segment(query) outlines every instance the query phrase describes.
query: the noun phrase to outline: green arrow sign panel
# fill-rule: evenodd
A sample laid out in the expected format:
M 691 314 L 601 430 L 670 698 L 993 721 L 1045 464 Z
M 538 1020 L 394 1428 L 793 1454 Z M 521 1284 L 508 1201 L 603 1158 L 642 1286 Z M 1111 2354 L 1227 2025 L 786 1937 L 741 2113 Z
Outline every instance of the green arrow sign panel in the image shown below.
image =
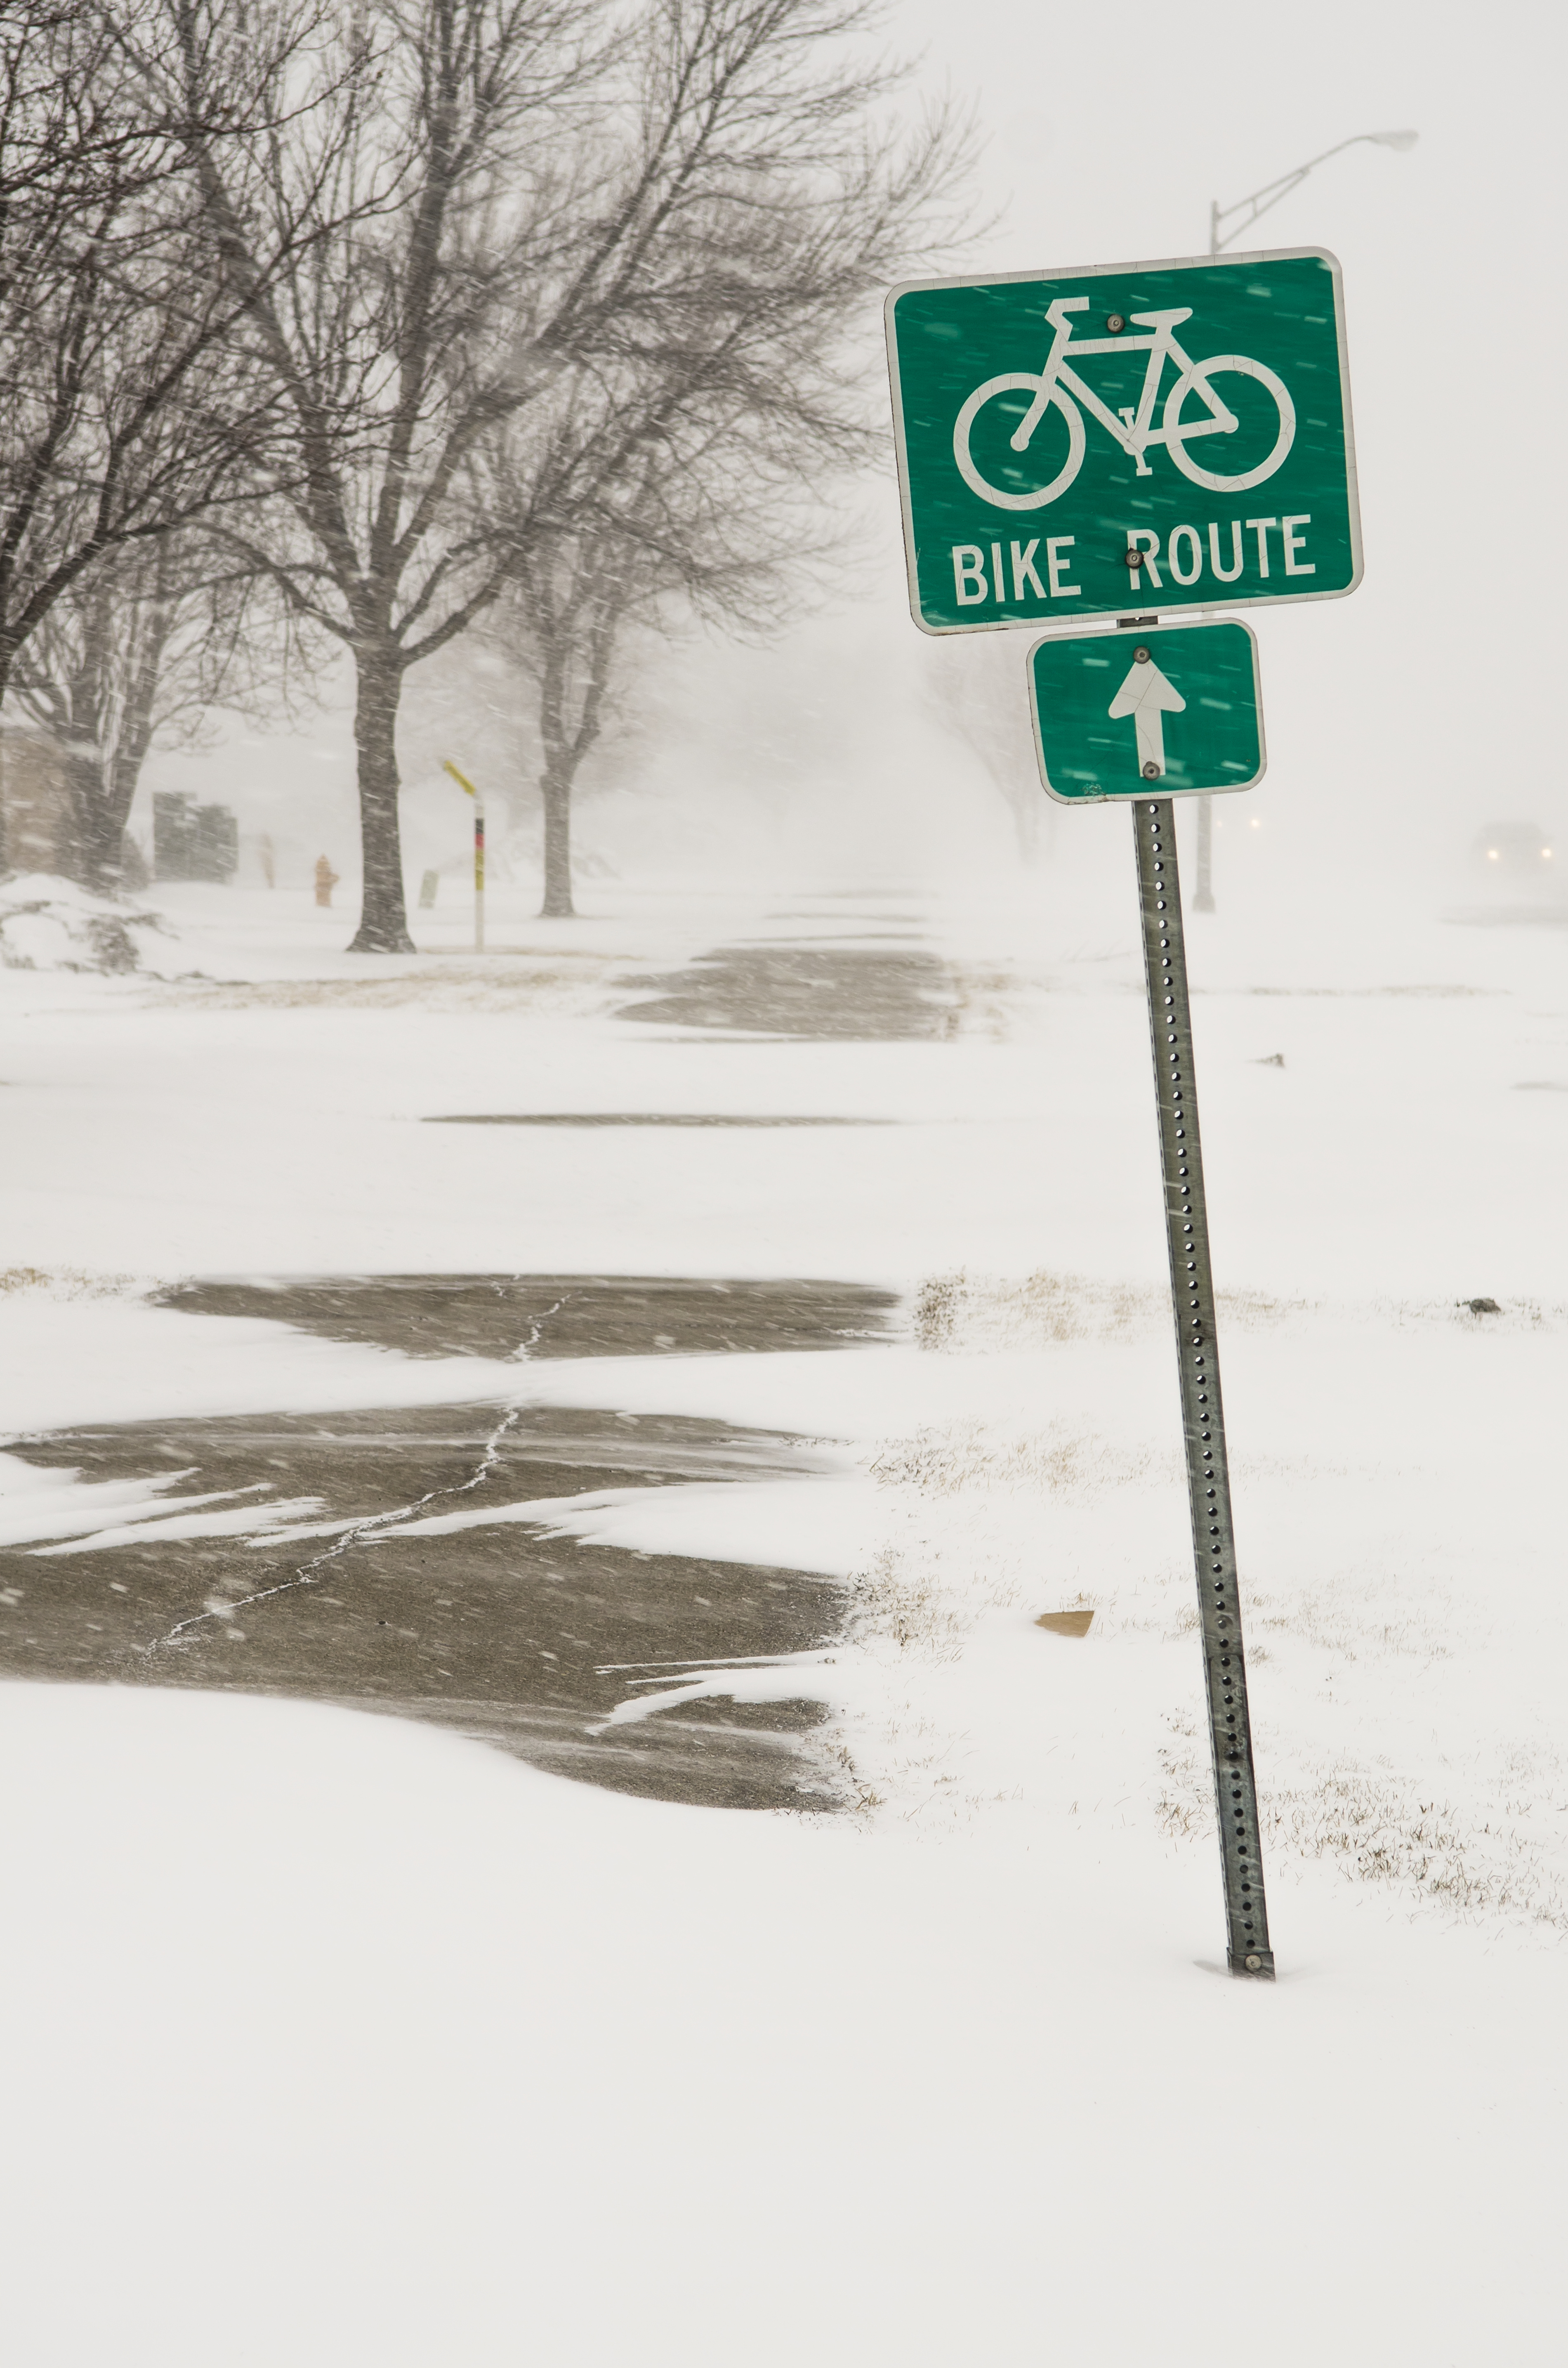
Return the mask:
M 1157 785 L 1159 796 L 1245 789 L 1261 779 L 1266 762 L 1256 638 L 1245 623 L 1229 622 L 1129 627 L 1116 632 L 1044 639 L 1029 653 L 1029 682 L 1038 757 L 1047 792 L 1068 804 L 1135 796 Z
M 1315 249 L 904 286 L 887 300 L 889 346 L 913 613 L 925 630 L 943 633 L 1109 614 L 1336 598 L 1355 588 L 1362 573 L 1339 268 L 1334 256 Z

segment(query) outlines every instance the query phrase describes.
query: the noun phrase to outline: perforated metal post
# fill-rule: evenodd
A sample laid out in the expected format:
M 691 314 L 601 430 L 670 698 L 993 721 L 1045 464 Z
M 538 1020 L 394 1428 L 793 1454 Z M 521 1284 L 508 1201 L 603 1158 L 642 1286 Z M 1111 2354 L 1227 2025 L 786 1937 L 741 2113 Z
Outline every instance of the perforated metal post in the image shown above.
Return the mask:
M 1229 1970 L 1241 1977 L 1273 1979 L 1275 1970 L 1268 1937 L 1224 1432 L 1172 801 L 1138 799 L 1133 815 L 1190 1503 L 1227 1918 Z

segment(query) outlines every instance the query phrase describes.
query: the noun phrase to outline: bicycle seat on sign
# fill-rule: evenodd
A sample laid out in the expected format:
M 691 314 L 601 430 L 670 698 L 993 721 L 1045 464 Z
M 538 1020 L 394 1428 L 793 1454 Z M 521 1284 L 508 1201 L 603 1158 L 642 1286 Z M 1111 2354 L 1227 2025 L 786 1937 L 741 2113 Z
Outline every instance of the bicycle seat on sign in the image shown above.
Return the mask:
M 1165 311 L 1150 312 L 1131 315 L 1130 319 L 1134 325 L 1154 328 L 1172 328 L 1192 317 L 1192 307 L 1184 307 Z

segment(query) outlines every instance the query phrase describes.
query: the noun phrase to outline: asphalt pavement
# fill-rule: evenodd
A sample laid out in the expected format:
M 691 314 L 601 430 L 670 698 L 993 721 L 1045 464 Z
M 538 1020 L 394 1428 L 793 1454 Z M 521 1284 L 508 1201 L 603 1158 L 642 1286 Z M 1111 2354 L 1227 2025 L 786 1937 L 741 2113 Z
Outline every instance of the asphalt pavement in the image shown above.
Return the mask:
M 715 950 L 677 973 L 642 980 L 639 997 L 623 1008 L 622 1016 L 634 1021 L 683 1028 L 826 1041 L 944 1041 L 955 1030 L 960 998 L 947 966 L 912 937 L 899 935 L 896 951 L 880 945 L 754 943 Z
M 898 1303 L 892 1293 L 861 1286 L 818 1281 L 503 1275 L 416 1275 L 215 1280 L 181 1283 L 156 1295 L 156 1303 L 192 1315 L 267 1317 L 336 1340 L 374 1345 L 414 1357 L 540 1358 L 833 1350 L 885 1331 Z
M 600 1723 L 645 1677 L 684 1666 L 811 1650 L 842 1633 L 845 1590 L 812 1574 L 588 1544 L 511 1521 L 401 1541 L 381 1526 L 415 1505 L 424 1514 L 686 1480 L 744 1480 L 821 1468 L 810 1450 L 788 1439 L 693 1419 L 479 1406 L 124 1425 L 64 1432 L 10 1450 L 35 1465 L 76 1470 L 89 1483 L 179 1474 L 179 1496 L 246 1490 L 322 1502 L 321 1520 L 365 1525 L 309 1541 L 155 1537 L 42 1555 L 24 1547 L 0 1552 L 0 1669 L 8 1676 L 300 1696 L 377 1710 L 458 1729 L 550 1770 L 628 1792 L 733 1807 L 834 1806 L 842 1775 L 812 1738 L 823 1712 L 806 1700 L 741 1707 L 711 1700 L 601 1733 Z
M 319 1699 L 452 1727 L 559 1773 L 635 1793 L 733 1807 L 835 1807 L 851 1781 L 821 1737 L 822 1708 L 806 1699 L 743 1705 L 707 1700 L 606 1729 L 607 1714 L 658 1671 L 816 1649 L 843 1635 L 848 1594 L 816 1575 L 576 1543 L 512 1521 L 401 1541 L 389 1528 L 397 1514 L 717 1478 L 732 1483 L 822 1469 L 824 1458 L 801 1440 L 698 1420 L 483 1403 L 464 1407 L 157 1421 L 85 1428 L 11 1444 L 23 1461 L 102 1482 L 180 1474 L 176 1494 L 312 1499 L 333 1534 L 308 1541 L 130 1534 L 62 1552 L 0 1551 L 0 1673 L 40 1679 L 186 1687 Z M 899 1320 L 892 1293 L 835 1281 L 581 1275 L 345 1275 L 186 1281 L 154 1296 L 185 1318 L 259 1316 L 337 1341 L 372 1344 L 413 1358 L 540 1359 L 868 1351 Z M 945 1037 L 956 1002 L 944 965 L 894 929 L 885 944 L 725 947 L 644 989 L 621 1016 L 692 1030 L 882 1041 Z M 596 1126 L 715 1123 L 699 1114 L 517 1112 L 448 1121 Z

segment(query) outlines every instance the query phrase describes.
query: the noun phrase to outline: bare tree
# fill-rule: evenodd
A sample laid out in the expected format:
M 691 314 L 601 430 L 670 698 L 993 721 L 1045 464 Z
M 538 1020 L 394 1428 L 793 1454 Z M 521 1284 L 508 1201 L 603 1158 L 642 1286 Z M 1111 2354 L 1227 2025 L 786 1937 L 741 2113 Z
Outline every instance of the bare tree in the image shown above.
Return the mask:
M 1025 686 L 1024 661 L 1012 635 L 985 633 L 953 636 L 927 654 L 923 691 L 937 721 L 969 748 L 1006 806 L 1015 832 L 1018 855 L 1026 866 L 1036 859 L 1043 833 L 1051 827 L 1051 809 L 1040 780 Z
M 698 347 L 708 362 L 790 304 L 801 321 L 803 272 L 828 342 L 841 331 L 845 305 L 949 183 L 956 152 L 951 130 L 936 125 L 913 144 L 868 130 L 891 75 L 852 59 L 847 43 L 871 18 L 858 0 L 654 0 L 631 19 L 567 0 L 367 0 L 341 35 L 339 167 L 329 184 L 312 182 L 310 143 L 271 142 L 267 189 L 239 193 L 215 143 L 201 161 L 210 235 L 228 269 L 256 271 L 253 339 L 279 388 L 290 440 L 269 518 L 235 534 L 305 615 L 353 653 L 365 892 L 357 951 L 407 948 L 398 815 L 397 713 L 405 674 L 469 628 L 521 573 L 536 545 L 571 527 L 593 472 L 561 461 L 601 445 L 613 472 Z M 312 206 L 338 219 L 267 286 L 252 258 L 278 239 L 275 214 L 310 218 Z M 493 506 L 472 499 L 473 484 L 494 479 L 502 440 L 515 497 Z M 352 74 L 356 43 L 376 57 L 373 108 Z M 835 239 L 835 206 L 858 208 L 858 241 Z M 808 187 L 816 200 L 809 238 L 796 217 Z
M 894 126 L 871 138 L 867 124 L 897 73 L 811 43 L 865 28 L 867 10 L 835 12 L 786 0 L 761 6 L 686 7 L 673 0 L 649 20 L 649 83 L 723 90 L 712 114 L 710 169 L 678 232 L 680 279 L 629 302 L 625 351 L 578 367 L 546 453 L 509 479 L 525 501 L 515 532 L 517 605 L 537 686 L 545 848 L 544 915 L 573 912 L 569 809 L 576 772 L 598 737 L 615 666 L 630 626 L 668 626 L 682 614 L 752 636 L 778 631 L 842 564 L 858 523 L 845 509 L 846 478 L 886 442 L 880 408 L 866 400 L 875 343 L 869 303 L 917 249 L 951 243 L 967 160 L 964 125 L 938 117 L 909 138 Z M 486 488 L 493 516 L 509 516 L 506 461 Z M 704 48 L 721 21 L 734 45 Z
M 353 658 L 365 896 L 356 951 L 406 949 L 395 735 L 403 675 L 461 632 L 496 594 L 509 557 L 487 527 L 452 531 L 447 501 L 454 479 L 483 436 L 525 399 L 509 359 L 525 288 L 555 262 L 566 233 L 562 110 L 591 87 L 605 61 L 597 16 L 568 0 L 366 0 L 338 29 L 330 174 L 321 172 L 319 127 L 304 123 L 253 150 L 241 172 L 217 142 L 199 160 L 209 240 L 226 268 L 250 282 L 249 345 L 277 387 L 284 445 L 266 451 L 267 511 L 226 529 L 234 549 L 270 573 L 297 615 L 346 645 Z M 288 269 L 269 275 L 263 260 L 296 222 L 313 231 Z M 194 87 L 203 70 L 176 0 L 170 0 Z
M 331 154 L 319 118 L 322 77 L 311 50 L 327 0 L 285 0 L 261 23 L 244 21 L 221 0 L 177 0 L 203 51 L 199 83 L 172 74 L 176 52 L 164 0 L 11 0 L 0 17 L 0 698 L 19 652 L 70 588 L 108 552 L 178 531 L 238 493 L 237 459 L 264 441 L 273 393 L 233 333 L 257 286 L 315 225 L 286 222 L 242 282 L 204 237 L 195 158 L 278 130 L 277 104 Z
M 167 535 L 119 546 L 71 584 L 16 656 L 10 688 L 16 707 L 51 734 L 62 750 L 72 802 L 71 874 L 85 886 L 110 893 L 120 883 L 126 827 L 145 759 L 154 744 L 197 746 L 210 734 L 214 705 L 276 713 L 306 652 L 277 608 L 269 584 L 196 535 Z
M 758 636 L 777 630 L 797 612 L 834 548 L 792 472 L 776 464 L 745 408 L 718 414 L 692 397 L 664 408 L 657 430 L 628 440 L 623 483 L 608 468 L 581 501 L 575 525 L 533 535 L 523 543 L 505 612 L 534 689 L 541 764 L 540 784 L 544 826 L 543 916 L 573 915 L 572 801 L 580 769 L 600 738 L 616 678 L 631 643 L 696 620 Z
M 613 655 L 627 623 L 645 597 L 640 552 L 609 530 L 567 532 L 535 543 L 518 582 L 516 608 L 525 624 L 526 643 L 537 688 L 539 730 L 543 760 L 540 784 L 544 821 L 542 916 L 568 917 L 574 914 L 571 837 L 572 794 L 579 770 L 600 734 Z

